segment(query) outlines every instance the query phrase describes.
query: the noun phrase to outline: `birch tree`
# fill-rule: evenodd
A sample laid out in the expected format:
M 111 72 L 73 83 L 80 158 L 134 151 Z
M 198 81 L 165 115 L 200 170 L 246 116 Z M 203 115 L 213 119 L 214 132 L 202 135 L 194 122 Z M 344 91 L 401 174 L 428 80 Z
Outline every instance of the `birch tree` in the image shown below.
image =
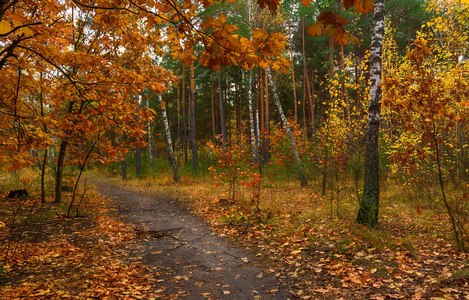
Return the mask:
M 374 227 L 378 223 L 379 205 L 379 168 L 378 143 L 380 119 L 380 103 L 382 92 L 381 83 L 382 47 L 385 28 L 385 0 L 374 0 L 374 13 L 372 39 L 370 50 L 370 99 L 368 111 L 368 118 L 367 127 L 365 135 L 365 171 L 363 195 L 357 217 L 357 222 L 364 225 L 368 225 Z
M 268 73 L 269 80 L 272 82 L 273 96 L 274 94 L 274 101 L 280 115 L 282 121 L 286 129 L 287 135 L 289 139 L 291 145 L 291 149 L 293 153 L 295 162 L 299 176 L 300 181 L 302 186 L 307 186 L 307 182 L 306 178 L 299 155 L 295 140 L 292 133 L 291 129 L 282 108 L 281 104 L 276 87 L 275 83 L 272 78 L 272 74 L 269 68 Z
M 176 158 L 174 153 L 173 146 L 169 124 L 167 114 L 165 102 L 162 99 L 161 95 L 158 95 L 158 98 L 162 112 L 162 114 L 165 130 L 166 139 L 167 139 L 168 150 L 170 161 L 172 165 L 173 173 L 173 178 L 175 182 L 176 182 L 180 181 L 180 177 L 178 171 L 178 166 Z

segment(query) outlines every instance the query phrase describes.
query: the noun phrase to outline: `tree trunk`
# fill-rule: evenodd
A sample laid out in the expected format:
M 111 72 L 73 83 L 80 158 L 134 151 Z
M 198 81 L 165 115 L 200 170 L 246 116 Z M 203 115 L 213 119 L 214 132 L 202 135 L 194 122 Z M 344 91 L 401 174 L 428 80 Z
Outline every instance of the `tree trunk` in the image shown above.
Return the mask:
M 215 114 L 214 95 L 214 81 L 212 78 L 211 83 L 211 106 L 212 124 L 212 128 L 213 142 L 215 146 L 216 144 L 216 125 Z M 213 77 L 213 72 L 212 75 Z
M 306 131 L 307 128 L 306 123 L 307 116 L 306 115 L 306 103 L 309 93 L 310 95 L 309 86 L 306 63 L 305 42 L 305 32 L 304 28 L 305 22 L 304 17 L 303 15 L 302 24 L 302 42 L 303 64 L 303 76 L 304 80 L 303 84 L 304 88 L 303 97 L 302 109 L 303 115 L 303 127 Z M 303 146 L 305 149 L 306 140 L 305 138 L 303 141 Z
M 137 144 L 136 143 L 135 150 L 135 160 L 136 174 L 137 176 L 141 175 L 141 149 L 139 145 Z M 139 122 L 139 96 L 135 96 L 136 106 L 136 110 L 135 121 L 138 122 Z
M 265 132 L 264 159 L 264 163 L 269 163 L 270 159 L 270 124 L 269 103 L 269 86 L 268 75 L 266 71 L 265 74 Z
M 349 131 L 350 138 L 351 140 L 352 134 L 352 127 L 351 110 L 349 101 L 348 90 L 345 83 L 346 77 L 345 73 L 344 56 L 344 47 L 345 46 L 341 45 L 340 50 L 340 65 L 339 63 L 341 74 L 341 93 L 344 101 L 346 105 L 347 115 L 348 122 L 347 123 Z
M 136 151 L 135 155 L 136 165 L 136 174 L 137 176 L 141 175 L 141 149 L 137 144 L 136 147 Z
M 121 172 L 122 180 L 126 180 L 127 175 L 126 168 L 126 164 L 125 155 L 126 154 L 122 153 L 121 164 Z M 119 136 L 119 144 L 122 144 L 123 140 L 122 133 L 120 133 Z
M 173 171 L 173 178 L 175 182 L 176 182 L 180 181 L 180 177 L 178 171 L 178 167 L 176 158 L 174 153 L 171 135 L 171 133 L 168 120 L 166 108 L 166 105 L 162 105 L 162 115 L 164 123 L 167 142 L 170 161 L 172 165 Z M 161 104 L 163 100 L 162 101 L 161 95 L 158 95 L 159 101 Z
M 248 104 L 249 112 L 250 130 L 251 150 L 252 161 L 253 163 L 257 161 L 257 157 L 256 155 L 257 151 L 256 142 L 255 132 L 254 117 L 253 109 L 252 88 L 252 70 L 250 70 L 249 72 L 249 76 L 248 97 Z
M 67 140 L 63 140 L 60 145 L 59 154 L 57 160 L 56 178 L 55 195 L 55 203 L 61 203 L 62 199 L 61 197 L 62 193 L 63 175 L 63 170 L 64 162 L 66 151 L 68 145 L 68 141 Z
M 150 163 L 153 164 L 152 144 L 151 126 L 151 123 L 149 119 L 147 122 L 148 138 L 148 151 L 149 153 Z M 146 98 L 146 105 L 148 109 L 149 107 L 149 103 L 148 96 L 141 96 Z M 179 112 L 179 108 L 178 106 L 178 110 Z
M 259 155 L 262 163 L 263 164 L 266 162 L 264 160 L 265 156 L 265 114 L 264 107 L 265 109 L 264 102 L 264 78 L 263 74 L 262 69 L 259 69 L 259 75 L 258 73 L 259 83 L 259 96 L 260 94 L 258 105 L 259 109 L 260 121 L 260 151 Z
M 198 154 L 196 138 L 196 133 L 195 110 L 195 93 L 194 70 L 194 66 L 191 66 L 190 75 L 190 141 L 192 156 L 192 163 L 193 173 L 197 172 L 198 166 Z
M 288 121 L 285 116 L 282 108 L 276 88 L 275 82 L 273 81 L 270 69 L 268 71 L 269 78 L 272 84 L 273 94 L 275 103 L 279 112 L 281 119 L 286 129 L 287 133 L 291 146 L 294 157 L 298 172 L 300 181 L 302 186 L 307 186 L 307 182 L 302 165 L 298 152 L 295 140 L 291 131 Z
M 368 111 L 368 120 L 365 138 L 365 172 L 363 196 L 357 218 L 358 223 L 374 227 L 378 223 L 379 205 L 379 157 L 378 153 L 379 147 L 378 141 L 380 120 L 380 103 L 382 90 L 380 85 L 381 81 L 382 46 L 385 27 L 384 16 L 384 0 L 374 0 L 374 14 L 370 61 L 370 101 Z
M 186 108 L 185 101 L 185 66 L 183 63 L 182 68 L 182 103 L 181 101 L 182 108 L 183 128 L 183 140 L 184 156 L 184 160 L 186 164 L 188 161 L 188 149 L 187 134 L 186 111 L 185 106 Z
M 122 180 L 126 180 L 127 175 L 126 168 L 126 161 L 124 155 L 121 159 L 121 170 Z
M 236 135 L 237 143 L 241 148 L 242 150 L 242 128 L 241 121 L 242 123 L 241 117 L 240 106 L 239 102 L 236 102 L 235 108 L 236 116 Z
M 307 93 L 309 101 L 308 100 L 310 110 L 311 118 L 309 123 L 309 127 L 307 128 L 310 134 L 311 134 L 315 133 L 313 128 L 314 126 L 314 110 L 315 106 L 314 99 L 314 92 L 315 94 L 314 87 L 314 68 L 313 66 L 312 73 L 312 84 L 310 84 L 309 77 L 309 75 L 306 69 L 306 64 L 305 67 L 305 71 L 306 85 Z
M 177 88 L 177 144 L 176 142 L 177 148 L 177 157 L 178 163 L 180 162 L 181 146 L 181 118 L 180 99 L 180 91 L 178 86 Z
M 222 134 L 222 148 L 224 152 L 226 151 L 227 137 L 226 121 L 225 116 L 225 110 L 223 93 L 222 86 L 222 82 L 221 71 L 218 71 L 218 85 L 219 99 L 220 119 L 220 126 Z
M 297 104 L 296 86 L 295 83 L 294 63 L 293 48 L 292 37 L 291 32 L 290 23 L 289 21 L 288 27 L 290 39 L 290 52 L 291 56 L 292 72 L 293 95 L 294 101 L 294 119 L 296 124 L 298 124 Z M 303 36 L 304 34 L 304 17 L 303 19 Z M 304 47 L 304 37 L 302 41 L 303 49 Z
M 315 112 L 316 105 L 315 94 L 315 76 L 314 67 L 312 67 L 312 74 L 311 87 L 308 89 L 311 91 L 309 105 L 310 105 L 311 121 L 310 119 L 311 125 L 311 131 L 313 142 L 314 148 L 317 149 L 316 125 Z M 317 153 L 315 153 L 314 156 L 314 161 L 317 165 L 318 164 Z M 308 80 L 308 84 L 309 82 L 309 78 L 307 78 Z
M 63 140 L 62 141 L 60 146 L 59 153 L 57 160 L 56 178 L 55 195 L 55 203 L 59 203 L 63 200 L 62 199 L 61 197 L 62 193 L 63 171 L 65 156 L 68 144 L 68 138 L 71 134 L 73 130 L 67 130 L 66 134 L 67 138 Z M 71 114 L 73 111 L 73 107 L 75 102 L 70 102 L 69 105 L 68 110 L 68 114 Z
M 255 163 L 257 160 L 257 147 L 255 131 L 254 112 L 253 108 L 252 89 L 252 70 L 250 70 L 249 73 L 248 99 L 250 126 L 250 134 L 251 144 L 252 154 L 251 152 L 252 158 L 252 163 Z M 251 6 L 248 2 L 248 22 L 250 26 L 251 24 L 252 19 L 251 16 Z M 250 40 L 252 40 L 252 30 L 250 27 Z
M 46 166 L 47 160 L 48 150 L 46 147 L 44 150 L 44 155 L 43 162 L 41 168 L 41 203 L 46 203 L 45 194 L 45 176 Z M 42 89 L 41 87 L 40 97 L 39 95 L 40 103 L 40 109 L 41 117 L 44 118 L 43 92 Z M 47 127 L 45 123 L 43 123 L 43 129 L 46 134 L 47 132 Z M 43 74 L 41 72 L 41 79 L 43 78 Z
M 46 147 L 44 151 L 44 156 L 41 168 L 41 203 L 46 203 L 45 196 L 45 172 L 47 160 L 48 150 Z

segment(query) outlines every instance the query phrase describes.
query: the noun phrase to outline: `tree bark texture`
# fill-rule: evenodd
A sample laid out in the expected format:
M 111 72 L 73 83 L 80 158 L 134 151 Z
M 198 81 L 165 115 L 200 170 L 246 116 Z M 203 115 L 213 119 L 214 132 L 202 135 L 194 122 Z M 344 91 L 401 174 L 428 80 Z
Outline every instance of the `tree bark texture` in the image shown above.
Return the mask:
M 257 151 L 256 142 L 255 132 L 254 117 L 253 109 L 252 88 L 252 70 L 250 70 L 249 72 L 249 76 L 248 97 L 249 118 L 250 126 L 250 133 L 251 147 L 251 151 L 252 161 L 253 163 L 257 161 L 257 154 L 256 156 Z
M 147 121 L 148 139 L 148 150 L 150 159 L 150 163 L 153 164 L 153 160 L 152 145 L 151 125 L 151 124 L 150 120 Z M 149 103 L 148 96 L 144 96 L 146 100 L 146 105 L 149 109 Z M 179 113 L 179 106 L 178 108 L 178 115 Z M 178 117 L 179 119 L 179 114 Z
M 44 150 L 44 154 L 43 161 L 41 167 L 41 203 L 46 203 L 45 196 L 45 176 L 47 160 L 48 153 L 48 149 L 47 148 Z
M 68 145 L 68 141 L 67 140 L 63 140 L 60 145 L 59 153 L 57 161 L 56 177 L 55 194 L 55 203 L 61 203 L 62 199 L 61 197 L 62 193 L 63 175 L 63 169 L 66 151 Z
M 184 160 L 186 164 L 188 161 L 187 132 L 187 120 L 186 116 L 185 91 L 185 66 L 183 63 L 182 68 L 182 98 L 181 103 L 182 109 L 183 129 L 183 140 L 184 156 Z
M 268 75 L 266 71 L 265 74 L 265 136 L 264 157 L 264 163 L 269 163 L 270 159 L 270 124 L 269 103 L 269 84 Z
M 168 150 L 170 161 L 172 165 L 173 171 L 173 178 L 175 182 L 176 182 L 180 181 L 180 177 L 178 171 L 178 167 L 176 158 L 174 153 L 171 135 L 171 133 L 168 120 L 166 108 L 165 104 L 163 107 L 162 105 L 162 115 L 164 123 L 166 137 L 168 146 Z M 158 95 L 159 100 L 160 104 L 163 100 L 162 101 L 161 95 Z
M 56 176 L 55 197 L 55 203 L 60 203 L 62 200 L 61 196 L 62 194 L 63 175 L 63 171 L 65 156 L 68 145 L 68 138 L 62 140 L 62 141 L 60 145 L 59 154 L 57 160 Z M 71 114 L 73 111 L 73 107 L 75 102 L 70 102 L 69 105 L 68 110 L 68 114 Z M 68 129 L 66 133 L 66 137 L 70 137 L 72 130 Z
M 222 134 L 222 148 L 224 152 L 226 151 L 227 139 L 227 132 L 226 125 L 225 110 L 223 93 L 222 86 L 222 80 L 221 71 L 218 71 L 218 85 L 219 99 L 220 119 L 220 126 Z
M 136 174 L 137 176 L 141 175 L 141 149 L 139 145 L 137 144 L 136 143 L 135 150 L 135 160 Z M 139 95 L 135 96 L 136 108 L 136 110 L 135 121 L 138 123 L 140 119 L 139 116 Z
M 190 73 L 190 142 L 192 157 L 192 164 L 193 172 L 197 172 L 198 166 L 198 154 L 196 138 L 196 133 L 195 110 L 195 91 L 194 72 L 194 68 L 192 65 Z
M 374 13 L 373 28 L 370 61 L 370 99 L 368 111 L 368 118 L 367 127 L 365 135 L 365 171 L 363 195 L 356 221 L 361 224 L 373 227 L 377 225 L 378 221 L 379 207 L 379 166 L 378 143 L 380 119 L 380 102 L 382 91 L 380 86 L 381 80 L 382 48 L 385 26 L 385 17 L 384 10 L 385 4 L 383 0 L 374 0 Z
M 289 20 L 288 27 L 289 33 L 290 47 L 291 63 L 292 77 L 293 97 L 295 112 L 295 122 L 298 122 L 297 113 L 297 104 L 296 85 L 295 76 L 294 65 L 293 44 L 292 40 L 291 27 L 290 21 Z M 303 28 L 304 30 L 304 25 Z
M 216 123 L 215 114 L 214 95 L 214 81 L 212 78 L 211 83 L 211 108 L 212 124 L 212 128 L 213 142 L 215 146 L 216 144 Z

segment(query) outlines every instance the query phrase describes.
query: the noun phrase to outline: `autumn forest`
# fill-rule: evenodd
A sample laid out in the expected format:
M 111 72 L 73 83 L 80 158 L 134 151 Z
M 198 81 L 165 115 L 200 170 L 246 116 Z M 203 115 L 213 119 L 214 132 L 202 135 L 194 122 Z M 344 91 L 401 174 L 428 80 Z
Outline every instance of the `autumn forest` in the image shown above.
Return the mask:
M 131 191 L 180 201 L 219 235 L 230 238 L 273 267 L 261 274 L 270 274 L 288 287 L 264 288 L 265 296 L 250 291 L 251 298 L 285 299 L 283 288 L 294 299 L 337 299 L 341 297 L 361 299 L 426 298 L 454 299 L 469 296 L 469 269 L 466 253 L 469 249 L 469 2 L 465 0 L 256 0 L 200 1 L 186 0 L 0 0 L 0 272 L 0 293 L 12 298 L 75 298 L 146 299 L 151 298 L 240 299 L 227 283 L 217 295 L 216 286 L 205 289 L 191 274 L 159 269 L 157 279 L 145 259 L 128 262 L 125 254 L 148 248 L 142 242 L 167 236 L 167 231 L 148 228 L 143 239 L 139 221 L 130 215 L 145 215 L 145 211 L 121 211 L 119 206 L 138 207 L 127 200 L 117 203 L 108 184 L 126 188 Z M 48 287 L 33 275 L 58 276 Z M 72 275 L 78 283 L 68 290 L 60 288 Z M 184 235 L 174 235 L 173 240 L 185 240 Z M 156 249 L 158 260 L 166 250 Z M 193 279 L 194 290 L 187 289 Z

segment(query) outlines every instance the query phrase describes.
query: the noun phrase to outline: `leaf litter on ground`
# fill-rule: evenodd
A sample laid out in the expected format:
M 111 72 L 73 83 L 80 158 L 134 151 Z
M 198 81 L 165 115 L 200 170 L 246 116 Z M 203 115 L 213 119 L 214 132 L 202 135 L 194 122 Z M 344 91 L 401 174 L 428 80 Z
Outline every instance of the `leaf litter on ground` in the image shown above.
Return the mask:
M 144 189 L 178 198 L 186 203 L 207 220 L 220 235 L 230 237 L 271 263 L 271 271 L 277 276 L 291 277 L 292 294 L 299 299 L 421 299 L 439 298 L 450 299 L 469 298 L 469 262 L 465 253 L 456 250 L 451 241 L 451 232 L 445 216 L 432 209 L 416 209 L 411 205 L 383 200 L 380 223 L 374 230 L 355 224 L 357 203 L 335 200 L 336 210 L 332 212 L 330 199 L 322 198 L 307 188 L 296 187 L 289 184 L 269 187 L 262 190 L 261 201 L 262 218 L 260 222 L 253 211 L 247 190 L 239 192 L 243 196 L 228 207 L 220 202 L 228 193 L 219 182 L 205 178 L 201 180 L 192 179 L 178 183 L 171 183 L 167 180 L 160 184 L 159 179 L 150 179 L 152 183 L 146 182 Z M 241 232 L 237 226 L 220 226 L 220 218 L 234 211 L 241 212 L 249 218 L 247 230 Z M 128 186 L 142 190 L 142 182 L 128 181 Z
M 382 215 L 379 226 L 375 230 L 355 225 L 353 205 L 341 203 L 341 212 L 330 213 L 330 202 L 305 189 L 288 186 L 264 189 L 261 197 L 262 217 L 260 221 L 255 216 L 248 199 L 242 199 L 229 206 L 221 205 L 219 199 L 226 197 L 219 185 L 209 180 L 191 179 L 177 184 L 140 181 L 117 182 L 139 191 L 165 194 L 181 200 L 206 220 L 219 235 L 230 237 L 268 262 L 266 272 L 277 277 L 290 277 L 293 295 L 299 299 L 428 299 L 433 298 L 456 299 L 469 297 L 469 267 L 466 255 L 453 247 L 443 215 L 433 216 L 434 212 L 427 210 L 428 216 L 418 216 L 407 207 L 397 209 L 393 203 L 383 203 Z M 65 219 L 57 217 L 42 225 L 42 240 L 25 237 L 15 254 L 4 267 L 1 282 L 3 295 L 11 299 L 29 297 L 44 299 L 54 297 L 78 299 L 84 298 L 137 299 L 160 298 L 165 290 L 152 288 L 159 282 L 158 273 L 164 270 L 149 269 L 137 260 L 129 261 L 123 244 L 135 238 L 136 232 L 132 227 L 110 216 L 108 206 L 102 198 L 93 195 L 87 202 L 97 214 L 83 218 Z M 239 230 L 238 226 L 220 226 L 220 217 L 234 211 L 241 212 L 248 217 L 246 230 Z M 0 229 L 4 242 L 8 237 L 8 226 Z M 424 218 L 428 223 L 414 222 L 419 218 Z

